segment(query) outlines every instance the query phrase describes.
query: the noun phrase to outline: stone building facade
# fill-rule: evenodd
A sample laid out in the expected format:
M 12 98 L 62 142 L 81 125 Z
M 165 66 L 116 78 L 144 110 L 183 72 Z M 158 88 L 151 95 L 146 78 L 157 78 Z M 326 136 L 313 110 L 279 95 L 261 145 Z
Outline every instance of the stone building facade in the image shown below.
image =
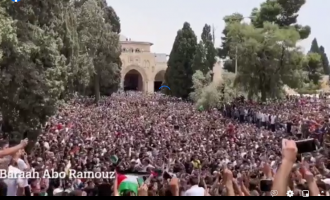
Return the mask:
M 121 57 L 122 63 L 121 84 L 122 88 L 128 88 L 132 89 L 132 87 L 137 90 L 152 93 L 159 88 L 164 79 L 164 77 L 167 66 L 168 55 L 166 54 L 155 53 L 151 52 L 151 47 L 153 44 L 149 42 L 136 41 L 132 41 L 132 40 L 121 35 L 120 40 L 122 51 Z M 219 69 L 221 72 L 221 63 L 217 62 L 214 68 L 215 78 L 219 73 Z

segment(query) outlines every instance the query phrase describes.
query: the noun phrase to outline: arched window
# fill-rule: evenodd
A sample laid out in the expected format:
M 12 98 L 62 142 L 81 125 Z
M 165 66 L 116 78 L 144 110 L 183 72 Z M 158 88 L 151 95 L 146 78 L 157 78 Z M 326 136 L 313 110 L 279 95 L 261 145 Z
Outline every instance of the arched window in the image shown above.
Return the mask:
M 140 53 L 141 52 L 140 49 L 136 48 L 138 49 L 135 49 L 136 54 L 137 53 Z
M 127 50 L 128 49 L 124 48 L 123 47 L 122 52 L 126 52 Z
M 135 49 L 131 48 L 130 47 L 129 52 L 133 53 L 135 51 L 133 50 Z

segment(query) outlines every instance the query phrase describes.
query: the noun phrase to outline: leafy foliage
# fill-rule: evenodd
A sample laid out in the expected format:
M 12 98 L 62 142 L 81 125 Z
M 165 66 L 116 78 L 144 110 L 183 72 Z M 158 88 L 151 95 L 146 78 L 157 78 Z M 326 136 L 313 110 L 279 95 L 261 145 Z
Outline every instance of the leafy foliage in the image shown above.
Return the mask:
M 276 24 L 281 28 L 294 28 L 299 34 L 301 39 L 307 39 L 312 29 L 308 26 L 304 26 L 297 24 L 297 20 L 299 15 L 298 13 L 302 7 L 306 2 L 306 0 L 266 0 L 266 2 L 262 3 L 259 9 L 257 8 L 253 9 L 251 16 L 252 23 L 255 27 L 260 28 L 264 27 L 265 22 L 268 22 Z
M 209 72 L 209 69 L 207 65 L 206 51 L 207 51 L 202 41 L 200 41 L 197 46 L 196 49 L 192 66 L 193 71 L 196 72 L 198 70 L 205 74 Z
M 321 57 L 318 53 L 308 53 L 303 64 L 304 70 L 308 72 L 308 76 L 309 80 L 313 82 L 313 84 L 318 85 L 319 81 L 320 81 L 323 68 L 322 66 Z
M 203 29 L 202 35 L 201 36 L 201 40 L 197 46 L 192 66 L 194 73 L 198 70 L 202 72 L 204 74 L 206 74 L 213 71 L 214 64 L 216 63 L 216 50 L 214 46 L 213 36 L 211 32 L 211 26 L 210 26 L 206 24 Z M 214 74 L 210 73 L 212 79 L 213 75 Z
M 227 16 L 225 16 L 223 20 L 225 21 L 225 27 L 222 33 L 223 34 L 222 41 L 222 46 L 219 50 L 218 48 L 218 56 L 221 58 L 225 59 L 230 56 L 229 54 L 230 48 L 229 44 L 230 42 L 230 38 L 227 37 L 228 29 L 228 25 L 234 23 L 240 23 L 244 19 L 243 15 L 242 15 L 238 13 L 234 13 L 234 14 Z
M 211 71 L 205 75 L 200 71 L 198 69 L 193 76 L 193 87 L 194 91 L 190 95 L 191 99 L 196 103 L 197 108 L 203 107 L 204 109 L 208 109 L 217 107 L 221 107 L 225 103 L 231 102 L 235 98 L 239 96 L 245 94 L 240 91 L 234 85 L 235 76 L 233 73 L 229 73 L 224 71 L 222 73 L 222 79 L 216 82 L 212 80 L 212 76 Z
M 204 88 L 212 82 L 212 80 L 211 73 L 204 74 L 202 71 L 198 70 L 193 74 L 192 81 L 193 79 L 193 91 L 190 95 L 190 97 L 193 101 L 197 102 L 202 96 L 202 92 Z
M 231 39 L 230 46 L 231 50 L 233 46 L 237 47 L 240 54 L 237 60 L 241 63 L 245 63 L 243 68 L 238 68 L 238 74 L 235 81 L 236 84 L 244 88 L 250 96 L 257 96 L 261 95 L 261 99 L 265 101 L 267 97 L 275 97 L 280 95 L 283 85 L 286 84 L 295 88 L 299 84 L 299 80 L 297 76 L 297 71 L 301 70 L 301 63 L 303 59 L 303 55 L 296 46 L 296 43 L 299 39 L 299 34 L 294 28 L 284 29 L 280 29 L 278 25 L 267 23 L 264 24 L 263 28 L 255 28 L 253 25 L 237 23 L 229 25 L 228 37 Z M 235 52 L 230 52 L 231 54 L 235 54 Z
M 314 38 L 312 42 L 310 51 L 308 52 L 315 53 L 319 53 L 320 51 L 320 49 L 316 38 Z
M 93 87 L 92 93 L 98 101 L 101 90 L 105 94 L 110 94 L 119 88 L 121 64 L 119 57 L 120 53 L 119 43 L 120 21 L 113 8 L 107 6 L 106 1 L 102 0 L 89 0 L 75 1 L 65 0 L 58 2 L 46 0 L 26 0 L 18 3 L 13 3 L 9 1 L 0 2 L 0 94 L 0 109 L 3 120 L 5 132 L 11 132 L 10 137 L 21 137 L 23 133 L 27 131 L 30 138 L 34 139 L 39 135 L 42 127 L 50 116 L 56 112 L 58 102 L 65 96 L 78 92 L 86 95 L 89 87 Z
M 214 46 L 213 36 L 211 32 L 211 26 L 206 24 L 205 25 L 202 32 L 201 39 L 202 42 L 205 49 L 205 59 L 206 57 L 205 63 L 208 69 L 206 73 L 213 70 L 213 67 L 216 62 L 216 50 Z
M 172 89 L 170 90 L 165 90 L 167 94 L 178 97 L 187 98 L 192 90 L 192 80 L 193 70 L 192 66 L 197 46 L 197 38 L 189 23 L 185 22 L 182 29 L 179 30 L 175 39 L 170 55 L 168 62 L 168 67 L 165 73 L 165 81 L 166 85 Z
M 323 46 L 319 46 L 316 38 L 314 38 L 312 42 L 310 51 L 308 52 L 315 53 L 316 53 L 320 55 L 321 62 L 322 62 L 321 64 L 323 69 L 322 72 L 324 74 L 329 75 L 330 71 L 329 62 Z
M 322 64 L 324 72 L 324 74 L 329 75 L 330 73 L 330 67 L 328 58 L 326 53 L 325 52 L 325 48 L 322 46 L 320 46 L 320 52 Z
M 112 32 L 111 24 L 105 23 L 104 14 L 101 7 L 97 5 L 97 1 L 90 1 L 85 2 L 78 10 L 79 23 L 78 28 L 79 42 L 82 48 L 91 60 L 92 69 L 91 76 L 91 87 L 96 99 L 96 103 L 100 98 L 100 88 L 103 87 L 111 91 L 115 91 L 118 89 L 120 82 L 120 71 L 121 63 L 118 62 L 120 54 L 119 39 L 119 34 Z
M 231 47 L 234 49 L 230 49 L 230 38 L 227 37 L 228 27 L 230 24 L 242 22 L 244 18 L 250 18 L 253 25 L 257 28 L 263 28 L 265 22 L 270 22 L 270 23 L 278 25 L 280 29 L 287 28 L 294 28 L 299 33 L 300 39 L 306 39 L 310 35 L 311 29 L 309 26 L 304 26 L 297 24 L 298 12 L 306 2 L 306 0 L 267 0 L 261 4 L 259 8 L 254 8 L 252 11 L 250 16 L 244 16 L 238 13 L 235 13 L 231 15 L 224 17 L 224 20 L 226 25 L 223 31 L 222 44 L 221 48 L 217 49 L 219 58 L 228 59 L 228 57 L 232 60 L 234 60 L 236 55 L 237 56 L 241 55 L 239 51 L 233 55 L 229 53 L 230 51 L 234 52 L 236 47 Z M 235 68 L 235 62 L 226 62 L 226 69 L 229 71 L 234 72 Z M 244 63 L 239 63 L 240 58 L 238 61 L 238 67 L 244 65 Z
M 39 129 L 55 111 L 57 101 L 64 90 L 64 86 L 67 76 L 66 77 L 67 66 L 65 65 L 66 59 L 59 51 L 63 44 L 61 38 L 48 28 L 46 24 L 43 28 L 36 25 L 39 21 L 44 24 L 44 19 L 30 17 L 35 13 L 34 8 L 28 1 L 24 1 L 24 4 L 19 6 L 7 5 L 7 13 L 5 14 L 8 19 L 14 19 L 16 23 L 11 25 L 14 27 L 9 31 L 0 33 L 6 38 L 11 38 L 11 40 L 6 39 L 1 41 L 1 47 L 4 51 L 0 62 L 1 70 L 0 86 L 1 94 L 0 100 L 1 110 L 6 127 L 18 132 L 27 131 L 33 132 Z M 62 23 L 56 15 L 48 16 L 50 21 L 58 24 Z M 21 21 L 24 18 L 32 20 L 25 22 Z M 47 13 L 39 13 L 45 17 Z M 20 137 L 16 133 L 13 137 Z M 52 9 L 59 9 L 56 6 Z

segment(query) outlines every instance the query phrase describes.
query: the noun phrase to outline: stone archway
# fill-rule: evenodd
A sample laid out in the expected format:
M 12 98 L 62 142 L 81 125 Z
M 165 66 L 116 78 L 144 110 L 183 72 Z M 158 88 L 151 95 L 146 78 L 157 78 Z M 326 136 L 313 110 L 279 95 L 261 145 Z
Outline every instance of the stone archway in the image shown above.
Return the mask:
M 165 70 L 161 70 L 157 72 L 154 79 L 154 91 L 159 91 L 159 87 L 161 86 L 164 81 L 165 74 Z
M 143 68 L 140 67 L 135 65 L 130 66 L 126 67 L 125 67 L 122 74 L 122 85 L 124 90 L 128 90 L 145 91 L 147 76 L 146 73 Z

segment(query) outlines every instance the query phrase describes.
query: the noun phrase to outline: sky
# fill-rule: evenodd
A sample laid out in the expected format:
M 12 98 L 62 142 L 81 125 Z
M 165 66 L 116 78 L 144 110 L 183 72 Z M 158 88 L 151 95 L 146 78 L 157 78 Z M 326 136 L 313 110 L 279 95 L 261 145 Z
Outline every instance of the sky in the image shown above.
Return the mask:
M 216 36 L 216 46 L 220 46 L 221 42 L 222 31 L 224 27 L 223 17 L 236 12 L 240 13 L 247 17 L 250 15 L 252 9 L 259 6 L 265 0 L 197 0 L 168 0 L 164 1 L 156 0 L 107 0 L 108 4 L 114 8 L 121 21 L 121 33 L 133 41 L 145 41 L 153 43 L 152 51 L 156 53 L 170 53 L 172 46 L 178 30 L 182 27 L 184 22 L 189 22 L 198 37 L 201 35 L 202 29 L 205 24 L 214 25 Z M 299 13 L 298 22 L 299 24 L 311 26 L 312 31 L 308 39 L 301 41 L 300 45 L 307 51 L 310 49 L 311 41 L 316 37 L 320 46 L 324 46 L 328 55 L 330 55 L 330 25 L 325 16 L 329 14 L 330 10 L 330 1 L 324 0 L 307 0 L 307 2 L 302 8 Z

